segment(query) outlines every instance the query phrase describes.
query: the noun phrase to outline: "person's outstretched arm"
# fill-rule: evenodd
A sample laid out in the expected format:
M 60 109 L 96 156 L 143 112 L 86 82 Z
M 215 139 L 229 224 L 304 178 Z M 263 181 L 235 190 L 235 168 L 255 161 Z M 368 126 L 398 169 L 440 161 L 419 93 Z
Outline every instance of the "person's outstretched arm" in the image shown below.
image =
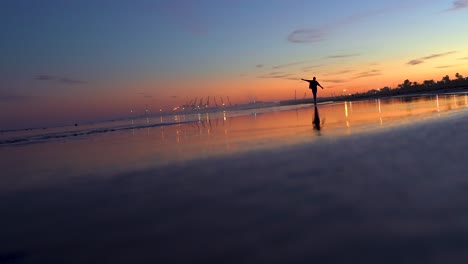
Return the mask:
M 300 79 L 304 81 L 310 82 L 311 80 L 304 79 Z
M 323 90 L 324 88 L 320 85 L 317 81 L 318 86 L 320 86 Z

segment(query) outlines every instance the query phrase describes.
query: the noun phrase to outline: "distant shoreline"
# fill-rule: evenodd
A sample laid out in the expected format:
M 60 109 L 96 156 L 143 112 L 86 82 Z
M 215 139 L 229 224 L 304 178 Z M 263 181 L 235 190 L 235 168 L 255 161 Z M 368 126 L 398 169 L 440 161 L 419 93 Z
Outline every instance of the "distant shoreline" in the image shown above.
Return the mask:
M 460 87 L 452 88 L 420 91 L 410 92 L 405 92 L 399 93 L 397 92 L 385 94 L 376 93 L 378 94 L 355 94 L 339 96 L 325 97 L 317 99 L 317 103 L 332 101 L 340 102 L 345 101 L 353 101 L 373 99 L 402 97 L 406 97 L 426 95 L 434 95 L 456 93 L 468 93 L 468 86 L 464 86 Z M 283 100 L 278 103 L 282 106 L 286 105 L 309 104 L 313 104 L 313 98 L 307 98 L 305 99 L 299 99 Z

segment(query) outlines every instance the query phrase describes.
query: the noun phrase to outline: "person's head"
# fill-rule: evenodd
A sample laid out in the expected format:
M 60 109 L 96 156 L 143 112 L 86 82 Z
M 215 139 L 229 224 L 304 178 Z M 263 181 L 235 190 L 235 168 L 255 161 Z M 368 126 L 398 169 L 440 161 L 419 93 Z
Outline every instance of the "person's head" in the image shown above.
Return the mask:
M 316 80 L 316 77 L 313 77 L 313 80 Z

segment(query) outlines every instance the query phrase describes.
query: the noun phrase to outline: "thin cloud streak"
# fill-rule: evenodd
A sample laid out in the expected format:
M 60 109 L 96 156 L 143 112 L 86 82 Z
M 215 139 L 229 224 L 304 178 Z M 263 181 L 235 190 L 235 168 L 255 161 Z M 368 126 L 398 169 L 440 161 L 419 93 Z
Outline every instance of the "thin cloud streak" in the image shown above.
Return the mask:
M 429 60 L 441 57 L 446 56 L 457 53 L 457 51 L 449 51 L 449 52 L 433 54 L 417 59 L 410 60 L 410 61 L 406 63 L 409 65 L 416 65 L 424 63 L 427 60 Z
M 368 71 L 362 72 L 354 76 L 352 79 L 357 79 L 371 77 L 383 75 L 382 74 L 380 70 L 370 70 L 372 71 Z
M 406 63 L 408 64 L 411 65 L 416 65 L 421 64 L 425 61 L 422 60 L 417 59 L 413 60 L 410 61 Z
M 318 64 L 320 65 L 316 65 L 304 67 L 301 69 L 306 70 L 316 68 L 318 68 L 324 65 L 322 64 Z
M 272 67 L 274 69 L 278 69 L 294 66 L 299 65 L 305 63 L 302 61 L 300 62 L 295 62 L 281 65 L 277 65 Z
M 290 77 L 295 75 L 290 73 L 276 72 L 271 72 L 271 73 L 264 75 L 258 76 L 258 78 L 265 79 L 265 78 L 282 79 L 295 79 L 293 80 L 297 79 L 295 78 Z
M 433 54 L 422 58 L 422 60 L 427 60 L 440 57 L 456 53 L 456 51 L 451 51 L 449 52 L 437 54 Z
M 277 72 L 271 72 L 265 75 L 271 75 L 269 76 L 277 75 L 281 75 L 285 73 L 283 72 L 275 71 Z
M 362 74 L 370 74 L 379 73 L 382 71 L 378 70 L 373 69 L 375 70 L 365 71 L 358 74 L 364 75 Z
M 337 72 L 334 74 L 344 74 L 349 73 L 355 71 L 353 70 L 344 70 L 342 71 Z
M 346 82 L 346 80 L 340 79 L 323 79 L 325 80 L 321 80 L 325 83 L 342 83 Z
M 317 29 L 298 29 L 289 34 L 287 38 L 289 42 L 296 43 L 311 43 L 320 42 L 324 40 L 326 36 L 326 33 L 321 30 Z
M 457 11 L 463 9 L 468 8 L 468 0 L 457 0 L 452 3 L 453 5 L 453 7 L 449 9 L 445 10 L 448 11 Z
M 287 40 L 293 43 L 316 43 L 325 40 L 332 31 L 342 27 L 348 25 L 364 20 L 370 17 L 385 13 L 393 10 L 393 8 L 386 8 L 388 9 L 370 10 L 363 12 L 357 13 L 353 15 L 344 18 L 328 25 L 316 28 L 304 28 L 295 30 L 288 35 Z
M 357 79 L 371 77 L 383 75 L 380 73 L 370 73 L 368 74 L 364 74 L 353 77 L 353 79 Z
M 33 78 L 33 80 L 40 81 L 46 81 L 62 83 L 69 84 L 84 84 L 88 83 L 87 81 L 65 77 L 56 76 L 52 75 L 48 75 L 44 74 L 46 75 L 38 75 Z
M 340 54 L 336 55 L 331 55 L 326 58 L 333 59 L 347 58 L 352 57 L 358 56 L 361 54 Z
M 436 68 L 441 69 L 447 68 L 451 68 L 459 66 L 460 65 L 445 65 L 441 66 L 437 66 Z
M 287 40 L 292 43 L 315 43 L 323 41 L 337 29 L 368 19 L 368 18 L 388 13 L 395 12 L 401 9 L 405 9 L 409 6 L 405 5 L 397 5 L 396 7 L 394 3 L 393 6 L 389 7 L 366 11 L 357 13 L 336 21 L 327 25 L 324 25 L 319 27 L 303 28 L 295 30 L 288 35 Z M 458 0 L 453 2 L 453 7 L 445 11 L 454 11 L 466 8 L 468 8 L 468 0 Z M 417 3 L 418 6 L 422 3 Z
M 332 76 L 341 75 L 353 72 L 355 72 L 355 70 L 351 70 L 347 69 L 349 70 L 343 70 L 335 72 L 327 73 L 323 75 L 325 76 Z

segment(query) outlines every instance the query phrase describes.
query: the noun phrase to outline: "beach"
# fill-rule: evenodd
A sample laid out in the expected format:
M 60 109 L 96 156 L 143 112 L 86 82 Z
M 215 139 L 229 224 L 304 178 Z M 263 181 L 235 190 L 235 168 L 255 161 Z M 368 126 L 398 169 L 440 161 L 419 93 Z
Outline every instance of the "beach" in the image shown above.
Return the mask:
M 444 97 L 416 98 L 412 100 L 349 102 L 292 108 L 221 119 L 148 129 L 126 130 L 34 144 L 8 145 L 1 148 L 2 166 L 8 173 L 3 177 L 0 191 L 1 229 L 0 263 L 344 263 L 461 263 L 468 259 L 468 194 L 468 165 L 466 161 L 468 121 L 466 94 Z M 318 116 L 320 129 L 313 127 Z

